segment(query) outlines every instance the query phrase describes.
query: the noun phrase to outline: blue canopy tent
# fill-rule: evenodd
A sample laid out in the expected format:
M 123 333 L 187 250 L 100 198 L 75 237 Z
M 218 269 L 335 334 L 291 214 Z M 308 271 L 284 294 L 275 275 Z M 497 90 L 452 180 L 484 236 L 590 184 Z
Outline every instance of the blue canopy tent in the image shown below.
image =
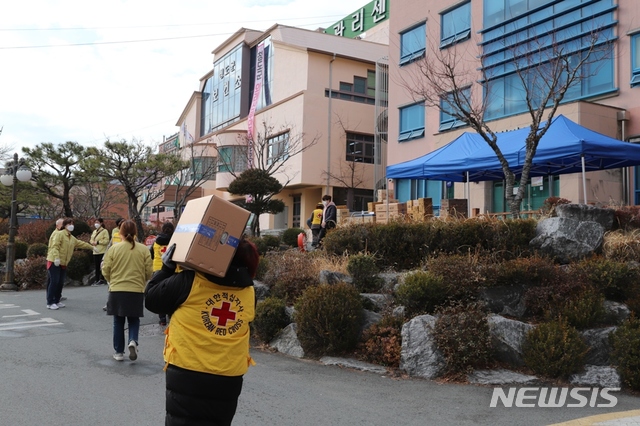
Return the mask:
M 533 160 L 530 173 L 531 177 L 583 172 L 583 187 L 586 201 L 585 172 L 640 165 L 640 146 L 612 138 L 588 129 L 573 122 L 562 115 L 555 117 L 547 131 L 540 141 Z M 403 178 L 459 181 L 480 181 L 505 179 L 501 166 L 494 152 L 480 136 L 474 133 L 465 133 L 453 141 L 437 150 L 416 159 L 387 167 L 387 178 Z M 521 175 L 526 153 L 525 141 L 530 128 L 498 133 L 498 145 L 516 176 Z

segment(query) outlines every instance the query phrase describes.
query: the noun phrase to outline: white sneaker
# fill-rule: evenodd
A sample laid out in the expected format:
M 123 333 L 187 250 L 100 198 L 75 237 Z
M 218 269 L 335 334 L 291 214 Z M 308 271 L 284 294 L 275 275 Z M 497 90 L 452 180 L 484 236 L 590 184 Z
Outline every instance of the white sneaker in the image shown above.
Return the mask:
M 129 357 L 131 361 L 135 361 L 137 358 L 137 344 L 136 342 L 132 340 L 129 344 L 128 346 L 129 352 Z
M 115 353 L 113 356 L 113 358 L 117 361 L 123 361 L 124 359 L 124 354 L 122 353 Z
M 54 303 L 55 304 L 47 305 L 47 307 L 48 309 L 55 310 L 59 309 L 58 305 Z
M 63 303 L 59 302 L 57 304 L 58 308 L 63 308 L 67 306 Z

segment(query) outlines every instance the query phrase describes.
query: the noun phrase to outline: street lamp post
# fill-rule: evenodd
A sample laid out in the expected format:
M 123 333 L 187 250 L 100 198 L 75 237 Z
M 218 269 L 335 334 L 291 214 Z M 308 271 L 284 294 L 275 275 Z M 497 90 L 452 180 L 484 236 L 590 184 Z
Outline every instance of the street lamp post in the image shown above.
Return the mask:
M 15 243 L 15 237 L 17 230 L 17 185 L 18 181 L 29 181 L 32 175 L 31 171 L 26 167 L 24 159 L 19 159 L 17 153 L 15 153 L 12 161 L 7 162 L 4 174 L 0 175 L 0 181 L 3 185 L 12 187 L 11 209 L 9 235 L 7 244 L 6 261 L 6 271 L 4 283 L 0 284 L 0 290 L 9 290 L 16 291 L 18 288 L 14 282 Z

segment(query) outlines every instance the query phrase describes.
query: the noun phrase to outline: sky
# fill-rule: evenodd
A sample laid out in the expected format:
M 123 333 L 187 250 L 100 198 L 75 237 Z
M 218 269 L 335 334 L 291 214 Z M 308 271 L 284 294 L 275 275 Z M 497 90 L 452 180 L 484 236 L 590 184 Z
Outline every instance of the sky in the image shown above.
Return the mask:
M 23 146 L 33 147 L 44 142 L 60 144 L 70 140 L 86 146 L 101 146 L 105 140 L 136 140 L 155 145 L 179 130 L 175 125 L 193 92 L 199 90 L 199 79 L 213 68 L 212 50 L 241 28 L 265 30 L 277 23 L 313 30 L 329 26 L 367 4 L 370 0 L 173 0 L 113 0 L 102 2 L 67 0 L 26 0 L 22 1 L 3 1 L 0 8 L 0 146 L 20 154 Z

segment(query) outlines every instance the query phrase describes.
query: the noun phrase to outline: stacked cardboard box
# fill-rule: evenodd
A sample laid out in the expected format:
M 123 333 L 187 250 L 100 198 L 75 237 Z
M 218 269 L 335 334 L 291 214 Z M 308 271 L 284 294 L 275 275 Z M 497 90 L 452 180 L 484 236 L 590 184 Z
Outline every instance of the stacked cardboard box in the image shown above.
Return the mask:
M 442 199 L 441 202 L 440 217 L 443 218 L 451 216 L 452 217 L 462 217 L 466 218 L 468 210 L 468 199 Z
M 382 203 L 375 206 L 376 219 L 376 223 L 387 223 L 389 219 L 405 216 L 407 215 L 407 203 L 396 203 Z
M 386 201 L 388 194 L 389 199 L 393 199 L 394 197 L 394 191 L 392 190 L 380 189 L 378 190 L 377 191 L 377 200 L 380 201 Z
M 416 200 L 411 200 L 411 207 L 408 207 L 408 215 L 415 220 L 422 221 L 433 216 L 433 207 L 431 198 L 420 198 Z M 406 203 L 409 204 L 409 202 Z
M 349 217 L 350 216 L 350 212 L 348 208 L 345 207 L 347 206 L 337 206 L 337 213 L 336 215 L 338 224 L 344 223 Z

